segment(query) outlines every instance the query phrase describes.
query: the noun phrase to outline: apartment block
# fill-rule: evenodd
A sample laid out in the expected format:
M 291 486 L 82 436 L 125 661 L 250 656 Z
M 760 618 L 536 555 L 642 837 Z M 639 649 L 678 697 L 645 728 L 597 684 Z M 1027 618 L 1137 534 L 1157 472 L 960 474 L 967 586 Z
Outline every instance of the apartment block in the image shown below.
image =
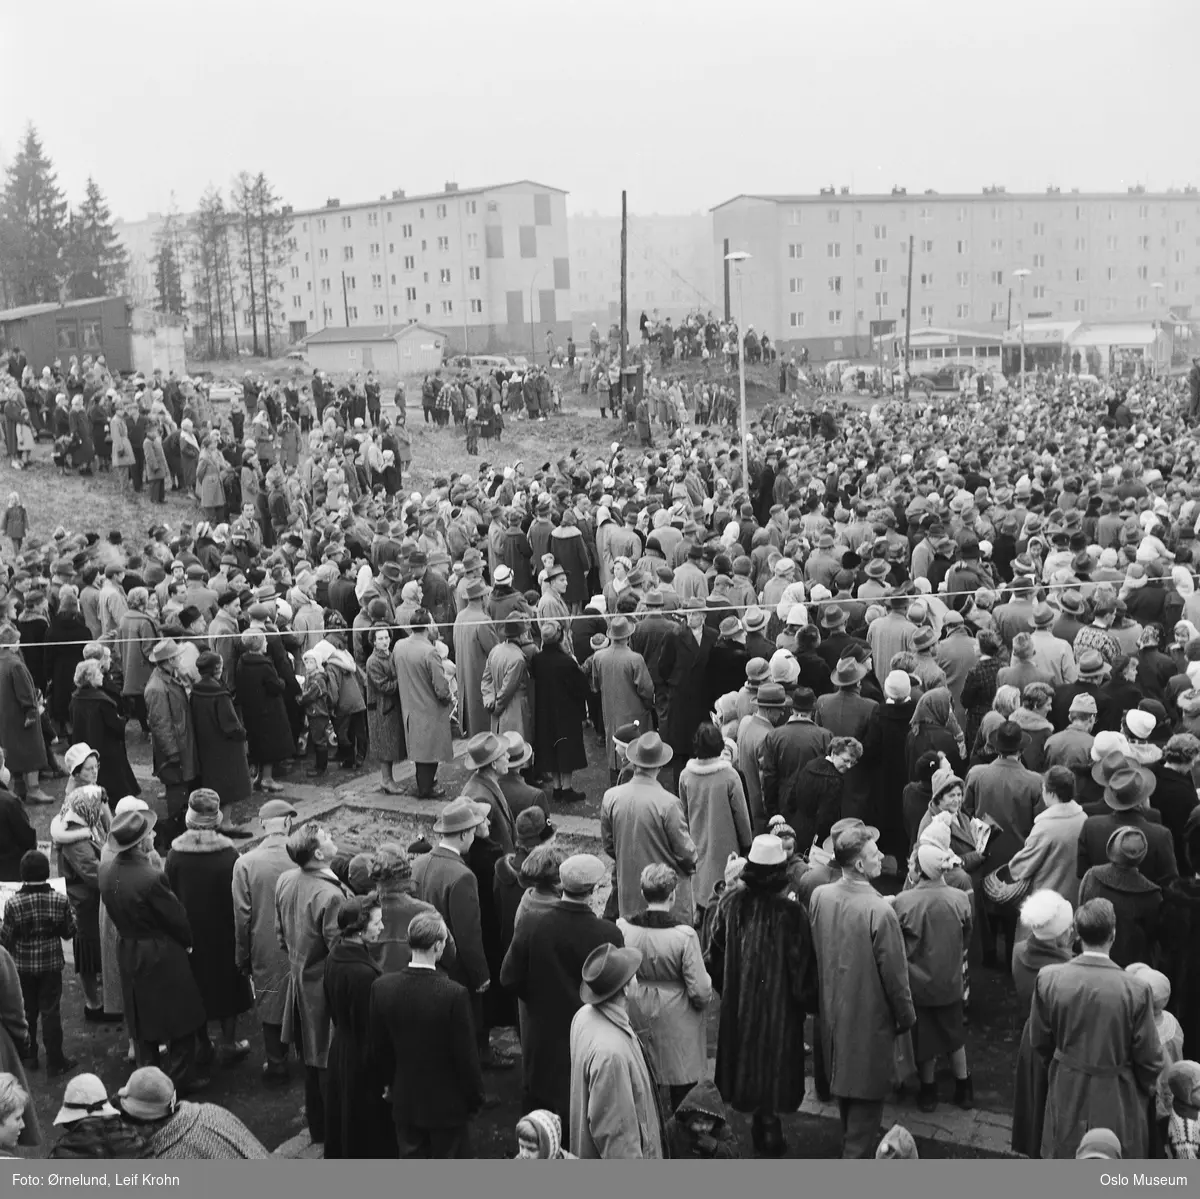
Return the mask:
M 1200 308 L 1200 191 L 1193 187 L 1150 194 L 1140 187 L 1119 193 L 1062 192 L 1013 193 L 991 186 L 979 194 L 906 193 L 855 195 L 847 189 L 827 189 L 816 195 L 740 195 L 714 208 L 712 256 L 716 278 L 721 278 L 725 243 L 752 256 L 731 272 L 731 305 L 735 318 L 742 303 L 745 321 L 787 348 L 807 347 L 816 360 L 871 355 L 874 333 L 903 333 L 908 313 L 909 247 L 912 240 L 911 326 L 999 332 L 1026 320 L 1131 321 L 1188 321 Z

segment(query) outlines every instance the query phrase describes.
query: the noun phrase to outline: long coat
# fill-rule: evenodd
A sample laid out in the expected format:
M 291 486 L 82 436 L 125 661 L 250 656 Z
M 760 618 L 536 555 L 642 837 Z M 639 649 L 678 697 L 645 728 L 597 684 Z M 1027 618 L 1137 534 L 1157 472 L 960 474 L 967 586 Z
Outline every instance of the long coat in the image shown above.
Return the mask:
M 102 689 L 86 686 L 79 689 L 71 700 L 70 714 L 73 741 L 86 743 L 99 753 L 97 783 L 103 787 L 114 804 L 122 797 L 139 795 L 141 790 L 128 759 L 125 736 L 126 718 L 120 711 L 114 698 Z
M 159 630 L 154 620 L 143 612 L 128 610 L 122 617 L 118 630 L 119 652 L 122 669 L 122 694 L 126 696 L 142 696 L 155 669 L 148 659 L 148 655 L 160 638 Z
M 589 599 L 588 576 L 593 564 L 580 530 L 574 526 L 561 526 L 554 529 L 549 540 L 548 552 L 552 553 L 557 564 L 563 567 L 567 576 L 567 589 L 563 597 L 568 604 L 583 606 Z
M 24 853 L 37 847 L 37 834 L 31 824 L 26 806 L 12 793 L 0 787 L 0 881 L 20 881 L 20 860 Z
M 653 1060 L 657 1079 L 663 1085 L 676 1086 L 698 1081 L 707 1075 L 707 1042 L 705 1013 L 713 993 L 712 981 L 704 963 L 697 931 L 664 912 L 647 912 L 630 920 L 617 921 L 627 947 L 640 950 L 644 954 L 629 996 L 648 1028 L 648 1050 Z
M 1200 878 L 1180 878 L 1167 883 L 1164 891 L 1163 926 L 1164 971 L 1170 980 L 1172 989 L 1168 1008 L 1176 1017 L 1183 1031 L 1185 1047 L 1200 1044 Z
M 1072 1158 L 1085 1131 L 1101 1126 L 1113 1130 L 1127 1159 L 1145 1158 L 1148 1148 L 1148 1109 L 1159 1074 L 1166 1064 L 1155 1025 L 1154 1010 L 1149 983 L 1127 974 L 1110 959 L 1086 956 L 1065 964 L 1046 967 L 1037 977 L 1029 1020 L 1031 1048 L 1049 1063 L 1041 1152 L 1043 1158 Z
M 406 755 L 395 665 L 390 653 L 380 653 L 376 648 L 368 657 L 365 670 L 368 735 L 371 755 L 379 762 L 401 762 Z
M 383 1086 L 389 1081 L 379 1070 L 372 1051 L 370 1031 L 371 987 L 381 972 L 365 944 L 338 941 L 325 962 L 324 993 L 333 1026 L 327 1085 L 324 1158 L 394 1158 L 398 1153 L 390 1108 L 383 1098 Z
M 627 919 L 645 910 L 646 904 L 641 892 L 640 880 L 643 869 L 649 864 L 666 864 L 681 875 L 672 914 L 690 925 L 693 915 L 692 879 L 697 863 L 696 848 L 689 831 L 682 802 L 655 781 L 634 776 L 628 783 L 609 789 L 603 797 L 600 816 L 601 836 L 604 850 L 616 864 L 616 885 L 619 914 Z
M 878 704 L 851 691 L 843 689 L 817 699 L 814 717 L 816 723 L 829 730 L 834 737 L 854 737 L 863 746 L 863 757 L 843 777 L 842 817 L 868 820 L 871 816 L 872 764 L 877 754 L 879 733 Z
M 52 618 L 47 634 L 45 648 L 45 663 L 47 672 L 49 709 L 53 719 L 61 725 L 67 722 L 74 689 L 74 671 L 79 662 L 83 660 L 84 644 L 92 639 L 90 630 L 78 611 L 67 613 L 61 611 Z
M 714 987 L 721 997 L 715 1081 L 724 1100 L 745 1113 L 761 1107 L 775 1113 L 795 1111 L 803 1100 L 805 1083 L 804 1018 L 817 1007 L 817 964 L 808 917 L 803 906 L 784 895 L 742 885 L 718 905 L 706 958 Z M 769 1038 L 761 1035 L 764 1028 L 772 1029 Z
M 1123 968 L 1135 962 L 1156 963 L 1163 890 L 1156 884 L 1151 882 L 1135 867 L 1124 867 L 1109 863 L 1089 868 L 1079 885 L 1078 901 L 1080 905 L 1094 898 L 1108 899 L 1113 905 L 1116 917 L 1116 937 L 1110 952 L 1111 959 Z
M 180 1038 L 196 1031 L 205 1023 L 206 1013 L 186 952 L 193 942 L 186 909 L 170 887 L 164 874 L 153 867 L 141 850 L 133 849 L 101 859 L 99 870 L 100 897 L 118 933 L 118 958 L 122 984 L 123 1010 L 130 1034 L 136 1040 L 156 1043 Z
M 280 947 L 275 926 L 275 895 L 280 875 L 297 868 L 286 852 L 286 839 L 280 832 L 266 836 L 257 846 L 239 856 L 233 867 L 231 883 L 234 935 L 234 960 L 239 970 L 249 972 L 253 985 L 256 1013 L 261 1024 L 282 1025 L 290 969 L 288 953 Z
M 25 1125 L 18 1139 L 18 1145 L 27 1147 L 41 1144 L 42 1140 L 34 1097 L 34 1090 L 29 1083 L 18 1047 L 28 1039 L 28 1027 L 25 1017 L 21 986 L 15 962 L 7 950 L 0 947 L 0 1071 L 11 1074 L 29 1097 L 23 1112 Z
M 456 961 L 453 970 L 447 967 L 453 978 L 474 993 L 491 979 L 481 925 L 479 887 L 477 878 L 469 866 L 457 852 L 439 846 L 416 862 L 412 872 L 418 898 L 438 909 L 455 941 Z
M 0 748 L 4 749 L 6 766 L 14 775 L 43 770 L 48 766 L 38 711 L 38 701 L 33 679 L 20 653 L 11 648 L 0 652 Z
M 489 711 L 491 731 L 497 733 L 517 732 L 527 741 L 532 740 L 533 730 L 532 698 L 530 692 L 529 665 L 530 657 L 517 642 L 505 640 L 495 645 L 488 655 L 481 679 L 481 694 L 485 708 Z
M 685 758 L 691 753 L 696 729 L 709 717 L 715 697 L 708 676 L 708 660 L 717 640 L 717 632 L 706 626 L 699 644 L 690 629 L 684 628 L 664 644 L 659 661 L 659 672 L 665 683 L 668 697 L 665 729 L 662 733 L 663 738 L 672 748 L 676 756 Z
M 637 722 L 643 732 L 650 731 L 655 695 L 654 685 L 643 657 L 623 642 L 616 642 L 594 653 L 588 661 L 587 669 L 593 690 L 599 691 L 605 724 L 607 760 L 610 771 L 618 769 L 617 753 L 614 742 L 615 732 L 624 724 Z
M 304 1065 L 323 1069 L 327 1066 L 331 1029 L 324 987 L 324 971 L 326 959 L 340 935 L 337 925 L 337 917 L 346 896 L 341 884 L 331 871 L 321 869 L 294 869 L 279 876 L 275 897 L 275 926 L 278 943 L 288 954 L 289 972 L 283 1008 L 283 1038 L 285 1043 L 301 1046 Z
M 818 961 L 822 1045 L 832 1093 L 837 1097 L 877 1102 L 885 1098 L 891 1090 L 896 1032 L 912 1028 L 916 1018 L 909 985 L 908 970 L 901 927 L 894 911 L 869 883 L 842 880 L 817 888 L 811 896 L 809 912 Z
M 711 761 L 692 760 L 688 762 L 679 778 L 679 796 L 690 833 L 696 847 L 697 863 L 693 886 L 697 905 L 706 906 L 717 882 L 723 878 L 725 866 L 730 853 L 745 854 L 749 850 L 753 836 L 749 811 L 741 778 L 731 764 L 722 758 Z
M 245 749 L 246 733 L 229 692 L 218 678 L 202 678 L 193 684 L 190 701 L 194 733 L 200 765 L 200 785 L 217 792 L 223 806 L 251 797 L 252 785 Z
M 199 763 L 190 706 L 187 692 L 182 684 L 155 667 L 144 692 L 152 736 L 154 772 L 161 779 L 164 768 L 171 764 L 179 765 L 183 781 L 191 781 L 199 777 Z
M 575 660 L 555 642 L 538 651 L 530 663 L 534 703 L 532 742 L 538 770 L 566 773 L 587 768 L 588 762 L 583 736 L 583 727 L 587 714 L 587 676 Z
M 441 660 L 434 646 L 422 635 L 415 635 L 400 640 L 393 649 L 399 700 L 403 718 L 404 736 L 409 758 L 418 763 L 451 762 L 454 758 L 450 716 L 451 712 L 450 690 L 442 671 Z
M 268 655 L 254 651 L 244 651 L 237 661 L 235 691 L 245 722 L 249 758 L 256 763 L 275 763 L 292 757 L 296 751 L 284 697 L 285 687 Z
M 188 830 L 174 840 L 165 862 L 165 877 L 187 913 L 193 941 L 190 963 L 208 1020 L 221 1020 L 236 1016 L 253 1006 L 249 981 L 238 967 L 235 958 L 235 931 L 231 885 L 234 865 L 238 856 L 233 841 L 212 830 Z
M 481 691 L 482 679 L 488 656 L 498 641 L 497 634 L 486 613 L 476 606 L 467 606 L 456 618 L 453 633 L 459 695 L 458 702 L 459 725 L 464 735 L 469 737 L 489 730 L 491 726 L 490 715 L 484 705 Z

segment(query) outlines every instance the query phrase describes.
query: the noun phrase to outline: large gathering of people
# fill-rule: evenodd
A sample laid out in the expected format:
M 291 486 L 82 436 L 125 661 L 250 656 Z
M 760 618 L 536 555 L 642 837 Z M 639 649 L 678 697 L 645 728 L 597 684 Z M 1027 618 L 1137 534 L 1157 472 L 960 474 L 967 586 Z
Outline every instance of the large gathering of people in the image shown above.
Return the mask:
M 1200 496 L 1195 381 L 1143 378 L 1116 387 L 1065 374 L 1036 379 L 1022 396 L 965 393 L 855 406 L 817 393 L 752 412 L 746 462 L 727 387 L 684 383 L 672 360 L 713 352 L 725 326 L 700 320 L 642 328 L 664 374 L 643 379 L 621 439 L 540 464 L 502 463 L 503 412 L 536 420 L 559 407 L 550 370 L 435 373 L 421 387 L 426 420 L 500 442 L 473 475 L 423 464 L 424 494 L 404 487 L 413 457 L 402 387 L 385 407 L 376 379 L 253 379 L 228 406 L 174 375 L 113 380 L 101 358 L 35 370 L 15 355 L 0 386 L 13 470 L 23 468 L 15 424 L 52 432 L 65 472 L 123 471 L 122 486 L 194 496 L 196 510 L 181 528 L 41 530 L 11 495 L 0 600 L 0 878 L 15 884 L 0 927 L 0 1150 L 45 1143 L 29 1095 L 33 1069 L 66 1082 L 52 1156 L 260 1157 L 254 1130 L 200 1096 L 217 1066 L 236 1068 L 262 1036 L 264 1087 L 302 1080 L 308 1132 L 328 1157 L 468 1157 L 497 1071 L 519 1071 L 523 1113 L 511 1147 L 520 1158 L 738 1157 L 733 1112 L 748 1115 L 754 1153 L 779 1157 L 807 1087 L 837 1106 L 844 1157 L 914 1156 L 912 1137 L 883 1127 L 884 1103 L 909 1084 L 920 1112 L 976 1104 L 967 1033 L 974 992 L 1014 987 L 1025 1024 L 1013 1081 L 1012 1149 L 1029 1156 L 1196 1157 L 1200 1136 L 1200 1004 L 1191 978 L 1200 968 Z M 438 802 L 437 821 L 416 843 L 342 847 L 289 798 L 289 779 L 328 782 L 371 765 L 382 795 Z M 68 940 L 88 1022 L 124 1022 L 133 1074 L 116 1095 L 74 1063 L 60 1008 Z M 567 849 L 554 822 L 590 801 L 599 807 L 596 853 Z M 53 803 L 45 779 L 67 779 L 48 854 L 39 850 L 28 809 Z M 160 794 L 143 796 L 128 756 L 133 723 L 147 739 Z M 228 809 L 259 794 L 258 829 L 234 826 Z

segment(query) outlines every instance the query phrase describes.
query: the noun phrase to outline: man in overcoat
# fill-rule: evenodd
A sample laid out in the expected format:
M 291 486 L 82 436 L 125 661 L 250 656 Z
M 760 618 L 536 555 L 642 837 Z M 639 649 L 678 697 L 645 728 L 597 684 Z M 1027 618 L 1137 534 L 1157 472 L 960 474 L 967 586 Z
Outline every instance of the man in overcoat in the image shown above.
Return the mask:
M 466 737 L 490 730 L 491 718 L 482 697 L 482 679 L 489 654 L 499 639 L 482 603 L 489 591 L 482 579 L 473 579 L 465 590 L 467 606 L 456 616 L 454 628 L 454 659 L 457 670 L 459 693 L 458 717 L 460 728 Z
M 396 673 L 399 701 L 403 716 L 405 741 L 409 757 L 415 764 L 415 785 L 417 798 L 439 798 L 445 789 L 436 783 L 437 763 L 454 761 L 451 724 L 451 694 L 436 647 L 437 632 L 426 609 L 416 609 L 410 623 L 411 635 L 397 641 L 392 652 Z
M 604 718 L 610 782 L 615 783 L 619 767 L 614 740 L 616 730 L 626 724 L 636 722 L 644 731 L 650 729 L 655 690 L 649 671 L 641 655 L 629 646 L 634 633 L 634 626 L 627 616 L 619 615 L 613 618 L 609 627 L 610 644 L 592 654 L 586 667 L 592 689 L 599 693 Z
M 688 626 L 678 631 L 664 646 L 659 661 L 659 672 L 667 691 L 667 707 L 664 739 L 673 751 L 675 761 L 674 774 L 676 779 L 692 752 L 694 735 L 700 724 L 708 719 L 715 698 L 709 680 L 709 660 L 719 634 L 706 624 L 706 607 L 703 600 L 693 598 L 683 602 Z

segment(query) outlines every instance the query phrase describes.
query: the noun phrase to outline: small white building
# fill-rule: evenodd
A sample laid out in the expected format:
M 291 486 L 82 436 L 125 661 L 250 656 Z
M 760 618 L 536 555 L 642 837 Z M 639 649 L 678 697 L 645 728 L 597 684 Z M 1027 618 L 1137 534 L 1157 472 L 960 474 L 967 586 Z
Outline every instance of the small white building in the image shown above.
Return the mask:
M 446 345 L 445 334 L 417 322 L 403 326 L 374 326 L 330 327 L 308 336 L 303 342 L 309 367 L 335 375 L 372 371 L 381 376 L 395 376 L 427 373 L 442 366 Z

